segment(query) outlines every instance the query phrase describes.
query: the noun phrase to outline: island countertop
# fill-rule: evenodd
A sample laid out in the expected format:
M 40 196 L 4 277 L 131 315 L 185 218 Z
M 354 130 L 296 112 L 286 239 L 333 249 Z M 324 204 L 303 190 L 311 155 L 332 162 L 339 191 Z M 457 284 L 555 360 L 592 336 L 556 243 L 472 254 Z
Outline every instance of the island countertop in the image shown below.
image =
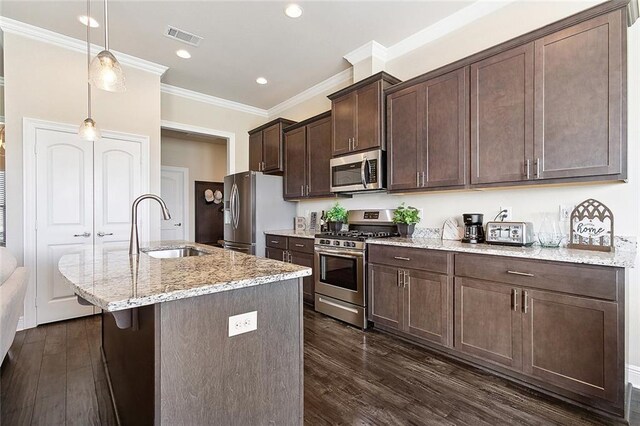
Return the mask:
M 126 249 L 114 251 L 90 248 L 81 252 L 62 256 L 57 267 L 63 276 L 74 288 L 76 294 L 103 310 L 110 312 L 175 300 L 309 276 L 312 272 L 309 268 L 205 245 L 182 241 L 152 243 L 142 250 L 192 247 L 209 254 L 206 255 L 167 259 L 154 258 L 143 252 L 136 256 L 130 256 Z

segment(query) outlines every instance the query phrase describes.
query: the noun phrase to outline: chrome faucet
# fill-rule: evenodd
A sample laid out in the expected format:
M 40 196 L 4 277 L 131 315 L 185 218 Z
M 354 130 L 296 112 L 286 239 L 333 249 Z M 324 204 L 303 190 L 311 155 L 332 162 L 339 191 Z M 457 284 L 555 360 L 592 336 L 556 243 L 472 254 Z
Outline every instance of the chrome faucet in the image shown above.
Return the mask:
M 164 220 L 168 220 L 171 219 L 171 216 L 165 202 L 158 196 L 153 194 L 143 194 L 134 200 L 132 206 L 132 210 L 131 221 L 132 219 L 131 230 L 129 252 L 130 255 L 138 255 L 140 252 L 138 235 L 137 220 L 137 209 L 140 202 L 145 199 L 152 199 L 157 201 L 161 205 Z

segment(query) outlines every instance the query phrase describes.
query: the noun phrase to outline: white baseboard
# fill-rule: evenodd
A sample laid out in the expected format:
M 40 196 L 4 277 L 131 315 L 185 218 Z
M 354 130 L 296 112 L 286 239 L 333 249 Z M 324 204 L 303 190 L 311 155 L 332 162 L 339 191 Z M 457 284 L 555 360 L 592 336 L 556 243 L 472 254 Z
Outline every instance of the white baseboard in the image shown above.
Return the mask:
M 628 379 L 634 388 L 640 389 L 640 366 L 630 365 L 628 365 Z
M 18 321 L 17 326 L 17 331 L 25 330 L 24 329 L 24 316 L 21 316 Z M 639 370 L 640 372 L 640 369 Z

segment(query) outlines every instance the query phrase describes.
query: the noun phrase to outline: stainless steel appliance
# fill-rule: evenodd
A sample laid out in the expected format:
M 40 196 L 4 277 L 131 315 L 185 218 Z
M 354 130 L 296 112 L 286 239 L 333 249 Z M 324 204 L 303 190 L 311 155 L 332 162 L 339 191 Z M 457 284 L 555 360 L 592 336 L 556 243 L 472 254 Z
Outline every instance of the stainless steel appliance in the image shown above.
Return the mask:
M 296 214 L 296 204 L 283 200 L 283 184 L 282 177 L 278 176 L 265 175 L 259 172 L 252 172 L 248 171 L 224 177 L 224 248 L 265 257 L 265 245 L 264 230 L 290 229 Z
M 331 179 L 331 192 L 350 192 L 373 191 L 384 190 L 386 186 L 385 165 L 386 167 L 385 152 L 381 150 L 369 151 L 336 158 L 330 159 Z
M 483 225 L 483 214 L 476 213 L 468 214 L 463 214 L 464 230 L 464 235 L 461 242 L 468 243 L 482 243 L 485 241 L 485 237 Z
M 366 239 L 371 238 L 378 238 L 396 236 L 396 226 L 392 223 L 393 210 L 351 210 L 348 214 L 349 230 L 344 232 L 325 232 L 315 235 L 315 246 L 314 267 L 316 272 L 315 291 L 315 310 L 325 314 L 365 329 L 367 325 L 366 314 Z
M 489 244 L 518 246 L 531 246 L 534 242 L 533 224 L 530 222 L 488 222 L 486 232 L 486 242 Z

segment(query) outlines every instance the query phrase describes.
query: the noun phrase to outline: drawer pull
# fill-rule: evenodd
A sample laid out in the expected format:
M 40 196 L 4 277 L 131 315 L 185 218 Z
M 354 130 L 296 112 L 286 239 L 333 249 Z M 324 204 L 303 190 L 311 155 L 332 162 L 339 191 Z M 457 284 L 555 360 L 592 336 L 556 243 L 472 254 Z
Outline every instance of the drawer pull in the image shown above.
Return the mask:
M 517 289 L 512 289 L 512 303 L 513 309 L 514 311 L 518 311 L 518 293 Z
M 303 244 L 295 244 L 296 247 L 305 247 L 305 245 Z
M 528 291 L 525 290 L 523 293 L 523 312 L 526 314 L 528 311 L 529 298 Z
M 408 261 L 412 260 L 410 258 L 398 256 L 394 256 L 394 259 L 399 260 Z
M 279 244 L 279 241 L 271 240 L 273 241 L 269 241 L 273 244 Z
M 509 274 L 523 276 L 529 277 L 533 277 L 536 275 L 529 273 L 521 272 L 508 270 L 507 273 Z

